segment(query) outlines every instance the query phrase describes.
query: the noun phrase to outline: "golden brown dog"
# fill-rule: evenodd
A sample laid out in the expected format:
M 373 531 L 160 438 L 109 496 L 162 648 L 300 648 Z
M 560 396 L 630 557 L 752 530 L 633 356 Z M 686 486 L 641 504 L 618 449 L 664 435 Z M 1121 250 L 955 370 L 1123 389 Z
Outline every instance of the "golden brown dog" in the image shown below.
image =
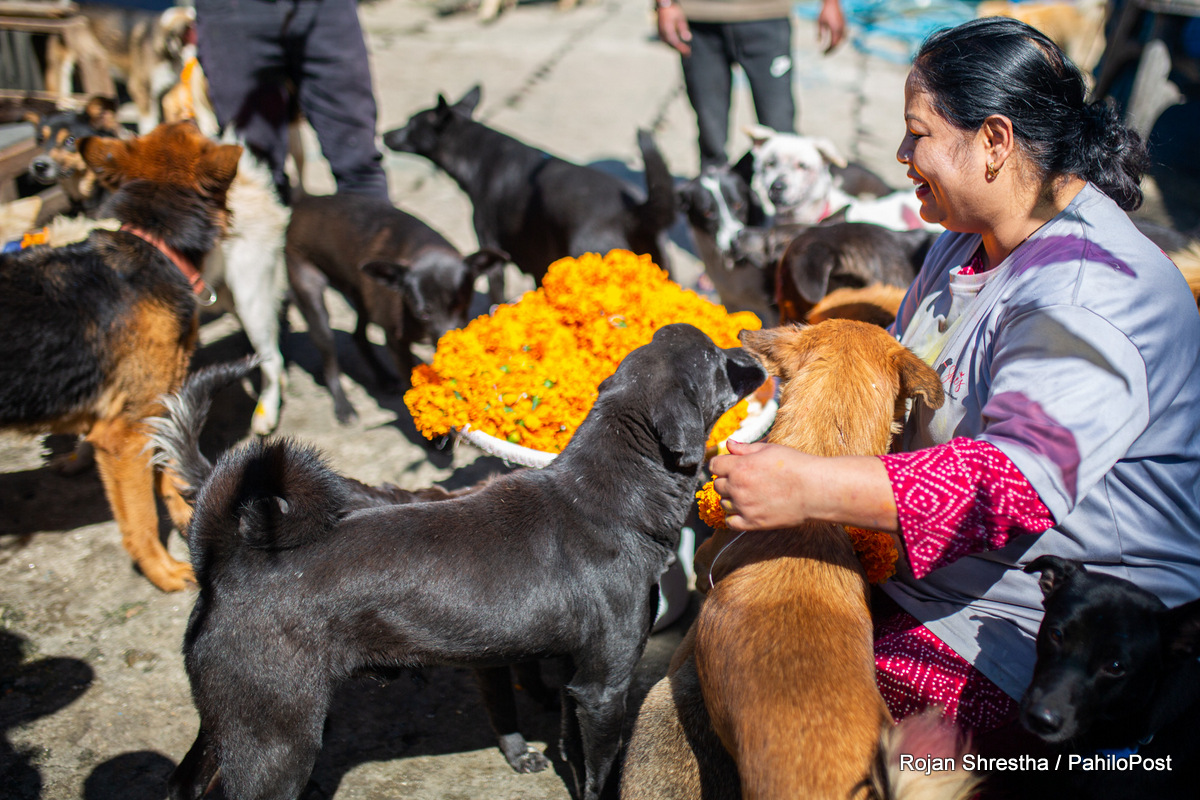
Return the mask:
M 85 241 L 61 247 L 38 246 L 0 257 L 0 425 L 36 432 L 82 433 L 93 446 L 104 489 L 128 552 L 146 577 L 164 591 L 180 590 L 193 578 L 190 564 L 172 559 L 160 540 L 155 488 L 162 495 L 176 524 L 183 529 L 191 512 L 169 479 L 152 469 L 143 419 L 162 413 L 161 396 L 181 386 L 197 337 L 197 309 L 190 278 L 226 224 L 225 194 L 237 168 L 241 147 L 214 144 L 189 124 L 161 126 L 140 139 L 86 138 L 79 143 L 79 153 L 111 195 L 103 211 L 123 223 L 119 230 L 94 229 Z
M 876 686 L 867 580 L 847 534 L 839 524 L 811 523 L 800 529 L 744 534 L 720 529 L 697 553 L 698 584 L 712 584 L 696 622 L 674 657 L 668 677 L 652 689 L 637 720 L 622 779 L 622 798 L 733 798 L 817 798 L 868 797 L 867 779 L 892 719 Z M 785 327 L 742 334 L 742 341 L 781 382 L 781 403 L 769 440 L 824 456 L 886 453 L 907 397 L 938 407 L 944 401 L 939 376 L 881 328 L 859 321 L 835 319 L 811 327 Z M 954 772 L 955 785 L 935 787 L 942 798 L 968 791 L 974 779 Z

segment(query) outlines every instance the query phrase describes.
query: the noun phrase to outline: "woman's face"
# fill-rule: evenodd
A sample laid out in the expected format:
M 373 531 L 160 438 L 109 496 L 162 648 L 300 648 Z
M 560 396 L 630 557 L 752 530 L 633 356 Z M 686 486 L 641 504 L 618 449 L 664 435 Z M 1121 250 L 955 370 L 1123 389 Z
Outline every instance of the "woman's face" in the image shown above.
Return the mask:
M 906 134 L 897 152 L 898 161 L 908 166 L 908 176 L 916 185 L 916 195 L 920 202 L 920 215 L 926 222 L 939 223 L 950 230 L 961 232 L 979 232 L 981 223 L 980 192 L 985 186 L 986 150 L 980 143 L 978 134 L 959 130 L 936 111 L 927 92 L 919 88 L 910 72 L 905 87 L 905 110 Z

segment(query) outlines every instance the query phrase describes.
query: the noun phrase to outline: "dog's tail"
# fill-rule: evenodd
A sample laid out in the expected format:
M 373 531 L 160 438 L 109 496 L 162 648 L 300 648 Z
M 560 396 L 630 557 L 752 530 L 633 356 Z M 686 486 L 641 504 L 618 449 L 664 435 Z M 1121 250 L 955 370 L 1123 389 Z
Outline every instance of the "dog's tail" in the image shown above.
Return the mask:
M 214 565 L 228 560 L 247 548 L 260 551 L 278 551 L 298 548 L 324 538 L 338 522 L 348 501 L 344 480 L 327 465 L 315 449 L 287 439 L 254 441 L 221 457 L 197 497 L 188 539 L 194 567 L 201 584 Z
M 165 415 L 147 419 L 153 451 L 152 463 L 175 472 L 180 493 L 188 502 L 194 502 L 196 494 L 210 476 L 213 466 L 200 450 L 199 439 L 212 404 L 213 395 L 220 389 L 248 375 L 259 363 L 258 357 L 252 356 L 241 360 L 208 366 L 193 373 L 176 393 L 162 397 Z
M 647 192 L 647 199 L 638 209 L 638 217 L 645 232 L 655 235 L 674 224 L 678 211 L 674 179 L 650 132 L 639 128 L 638 135 L 638 143 L 642 154 Z
M 969 800 L 979 791 L 983 778 L 964 766 L 964 756 L 969 752 L 970 740 L 956 726 L 943 720 L 941 709 L 936 707 L 906 718 L 883 732 L 870 779 L 875 796 L 883 800 Z M 940 758 L 945 769 L 919 769 L 911 765 L 902 768 L 901 754 L 917 755 L 927 759 Z

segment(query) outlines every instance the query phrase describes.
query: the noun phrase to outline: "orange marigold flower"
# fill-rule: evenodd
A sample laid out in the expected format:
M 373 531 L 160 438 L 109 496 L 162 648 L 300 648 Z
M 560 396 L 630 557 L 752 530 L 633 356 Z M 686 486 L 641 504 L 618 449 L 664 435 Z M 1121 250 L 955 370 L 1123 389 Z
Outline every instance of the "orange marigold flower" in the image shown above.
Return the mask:
M 702 521 L 710 527 L 715 529 L 725 527 L 724 512 L 720 505 L 721 498 L 715 490 L 713 481 L 708 481 L 696 494 L 698 504 L 699 516 Z
M 898 552 L 892 536 L 883 532 L 847 526 L 845 529 L 860 560 L 870 583 L 884 583 L 895 574 Z
M 614 371 L 626 354 L 649 341 L 658 327 L 684 321 L 701 329 L 723 348 L 738 346 L 738 331 L 762 327 L 757 317 L 749 312 L 732 313 L 677 285 L 648 256 L 615 249 L 605 256 L 591 254 L 559 260 L 550 266 L 541 288 L 470 322 L 465 328 L 448 332 L 439 340 L 432 364 L 416 367 L 405 401 L 419 430 L 430 439 L 465 426 L 542 451 L 560 453 L 595 401 L 599 383 Z M 713 446 L 735 432 L 749 412 L 744 401 L 719 420 L 708 443 Z

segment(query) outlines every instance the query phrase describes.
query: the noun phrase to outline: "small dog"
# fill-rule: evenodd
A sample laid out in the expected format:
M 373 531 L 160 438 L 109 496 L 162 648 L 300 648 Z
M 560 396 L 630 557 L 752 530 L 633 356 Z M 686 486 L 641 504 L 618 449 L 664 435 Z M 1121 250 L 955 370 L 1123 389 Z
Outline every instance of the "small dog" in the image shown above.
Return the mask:
M 329 317 L 322 295 L 330 285 L 344 296 L 358 313 L 354 336 L 355 343 L 387 391 L 394 391 L 408 382 L 415 360 L 410 346 L 423 340 L 435 344 L 446 331 L 466 325 L 476 278 L 500 267 L 508 260 L 508 254 L 485 248 L 464 258 L 447 239 L 420 220 L 379 199 L 361 195 L 306 196 L 294 205 L 286 241 L 287 270 L 292 296 L 304 316 L 311 336 L 322 356 L 326 386 L 333 397 L 337 419 L 345 425 L 357 416 L 344 392 Z M 367 326 L 372 323 L 381 326 L 398 372 L 399 382 L 380 361 L 367 337 Z
M 875 283 L 906 289 L 916 276 L 937 234 L 925 230 L 897 231 L 869 223 L 834 223 L 807 228 L 789 243 L 779 261 L 775 294 L 781 320 L 788 322 L 805 322 L 808 312 L 831 291 L 841 288 L 861 288 Z
M 74 48 L 70 48 L 58 37 L 48 37 L 46 56 L 47 91 L 60 97 L 70 94 L 76 64 L 89 60 L 97 68 L 110 70 L 121 78 L 137 109 L 139 133 L 146 134 L 161 122 L 160 98 L 175 81 L 183 65 L 183 53 L 188 35 L 194 24 L 194 10 L 189 7 L 172 7 L 160 12 L 125 6 L 83 3 L 77 11 L 86 19 L 87 27 L 85 34 L 71 38 Z
M 185 664 L 201 721 L 198 738 L 172 779 L 172 798 L 194 798 L 220 785 L 226 798 L 295 798 L 304 786 L 321 745 L 322 726 L 333 692 L 345 678 L 365 668 L 438 663 L 492 668 L 533 658 L 567 657 L 574 671 L 562 691 L 564 753 L 573 769 L 579 798 L 598 800 L 618 753 L 627 692 L 657 610 L 657 584 L 673 556 L 703 468 L 706 440 L 716 419 L 765 381 L 764 369 L 742 348 L 721 349 L 690 324 L 660 328 L 650 343 L 632 351 L 600 386 L 597 401 L 565 449 L 546 468 L 513 471 L 460 498 L 343 513 L 344 485 L 311 451 L 289 442 L 256 443 L 222 457 L 198 495 L 189 535 L 200 591 L 184 641 Z
M 862 798 L 874 759 L 890 764 L 892 754 L 913 751 L 906 737 L 923 735 L 930 723 L 918 716 L 881 742 L 891 727 L 891 716 L 876 687 L 867 581 L 843 527 L 814 521 L 800 530 L 764 531 L 741 536 L 722 528 L 697 551 L 698 589 L 712 584 L 695 623 L 673 658 L 668 676 L 652 689 L 639 713 L 622 778 L 622 798 L 727 798 L 740 796 L 763 798 Z M 885 453 L 908 397 L 937 408 L 944 400 L 937 374 L 879 327 L 849 320 L 832 320 L 817 325 L 742 332 L 740 339 L 780 381 L 780 406 L 769 440 L 820 455 Z M 944 773 L 940 797 L 967 797 L 976 782 L 966 773 Z M 937 739 L 955 738 L 947 728 Z
M 198 265 L 220 236 L 226 217 L 225 195 L 237 169 L 241 148 L 214 144 L 189 125 L 164 126 L 137 140 L 88 137 L 78 143 L 79 154 L 111 195 L 102 210 L 122 223 L 121 231 L 95 230 L 85 242 L 58 248 L 37 246 L 0 257 L 0 425 L 36 432 L 83 433 L 94 448 L 102 482 L 126 548 L 145 577 L 165 592 L 180 590 L 193 578 L 191 565 L 171 558 L 160 540 L 154 493 L 156 485 L 181 531 L 190 513 L 169 477 L 152 470 L 142 420 L 161 411 L 160 396 L 176 389 L 183 380 L 197 337 L 197 305 L 191 286 L 199 280 Z
M 97 183 L 95 174 L 85 163 L 78 150 L 77 143 L 88 136 L 103 136 L 128 139 L 128 133 L 117 122 L 115 101 L 99 96 L 90 98 L 81 111 L 58 110 L 48 114 L 32 112 L 25 118 L 35 126 L 38 143 L 43 151 L 32 159 L 28 167 L 29 176 L 43 185 L 59 185 L 70 202 L 66 212 L 72 215 L 85 214 L 93 217 L 107 196 Z
M 1102 757 L 1115 751 L 1127 757 L 1133 753 L 1150 760 L 1172 754 L 1175 764 L 1171 771 L 1138 769 L 1135 774 L 1106 771 L 1095 777 L 1073 771 L 1072 788 L 1087 797 L 1165 797 L 1194 790 L 1196 755 L 1200 750 L 1200 738 L 1194 730 L 1200 696 L 1200 599 L 1169 610 L 1157 597 L 1122 578 L 1089 571 L 1076 561 L 1044 554 L 1025 566 L 1025 572 L 1040 573 L 1039 583 L 1044 593 L 1045 614 L 1037 636 L 1037 659 L 1033 677 L 1021 700 L 1021 725 L 1044 741 L 1079 756 Z
M 676 190 L 678 204 L 686 218 L 707 276 L 718 293 L 721 303 L 730 311 L 752 311 L 769 327 L 775 324 L 777 313 L 774 304 L 775 265 L 735 258 L 735 244 L 748 225 L 762 223 L 761 208 L 755 201 L 747 183 L 737 170 L 728 166 L 710 166 L 703 169 L 700 175 L 679 185 Z
M 746 130 L 752 141 L 753 169 L 751 187 L 775 225 L 812 225 L 828 220 L 875 223 L 896 230 L 926 229 L 940 232 L 943 227 L 923 221 L 919 213 L 920 204 L 912 191 L 895 191 L 875 175 L 860 165 L 849 165 L 833 143 L 825 138 L 777 132 L 764 126 L 749 126 Z
M 549 265 L 560 258 L 594 252 L 603 254 L 617 248 L 650 255 L 654 263 L 668 271 L 666 229 L 674 222 L 677 212 L 673 179 L 649 132 L 637 134 L 646 174 L 647 196 L 611 175 L 557 158 L 471 119 L 482 91 L 477 85 L 452 106 L 440 94 L 435 107 L 415 113 L 404 126 L 384 134 L 384 143 L 392 150 L 422 155 L 447 172 L 471 198 L 475 231 L 480 247 L 509 253 L 513 262 L 540 285 Z M 503 275 L 498 269 L 489 279 L 492 303 L 503 301 Z

